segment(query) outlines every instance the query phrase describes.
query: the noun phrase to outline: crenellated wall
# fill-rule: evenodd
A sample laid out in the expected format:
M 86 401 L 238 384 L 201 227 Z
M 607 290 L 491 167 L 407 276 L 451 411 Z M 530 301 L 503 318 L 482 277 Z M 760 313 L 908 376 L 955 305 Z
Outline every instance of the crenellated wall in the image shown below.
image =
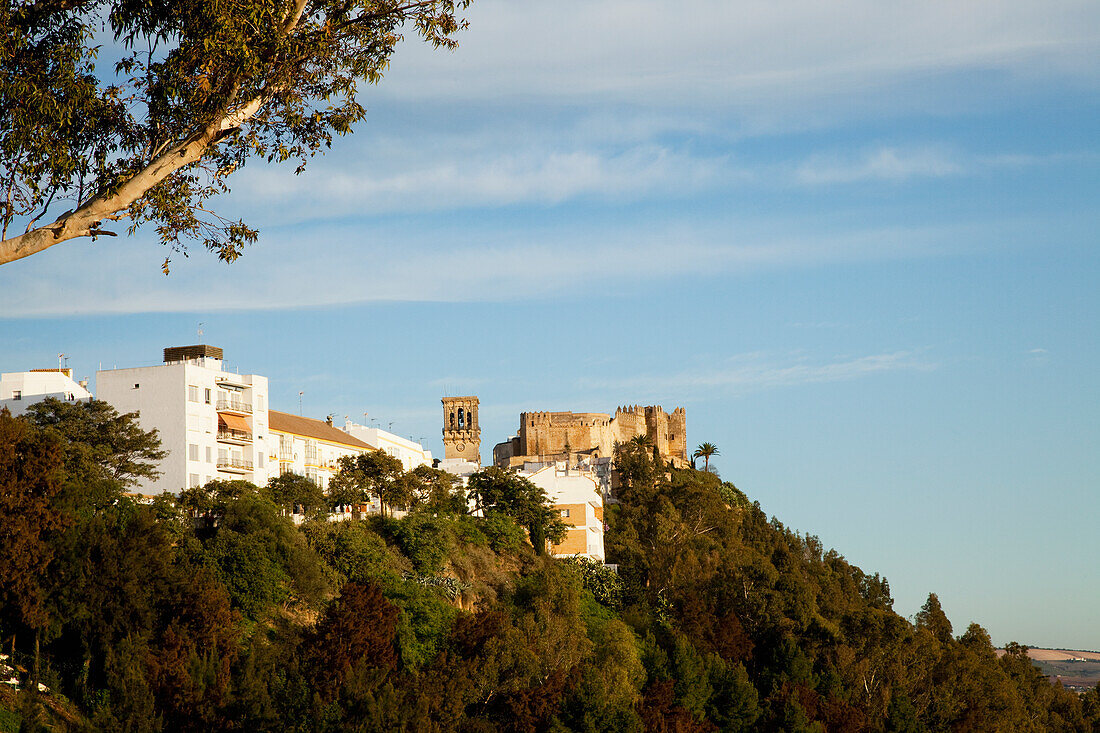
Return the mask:
M 523 461 L 579 453 L 608 457 L 613 455 L 616 443 L 624 443 L 638 436 L 646 436 L 664 460 L 683 466 L 688 464 L 686 436 L 686 413 L 684 408 L 676 408 L 671 415 L 664 412 L 662 406 L 619 406 L 613 417 L 603 413 L 548 412 L 521 412 L 519 429 L 516 438 L 497 445 L 494 451 L 494 463 L 504 466 L 521 464 Z

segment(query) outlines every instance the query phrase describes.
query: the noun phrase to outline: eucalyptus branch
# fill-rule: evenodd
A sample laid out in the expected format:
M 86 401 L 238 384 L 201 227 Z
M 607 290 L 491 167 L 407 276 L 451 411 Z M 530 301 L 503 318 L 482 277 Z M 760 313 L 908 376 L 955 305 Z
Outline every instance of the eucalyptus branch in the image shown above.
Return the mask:
M 27 232 L 31 231 L 35 222 L 36 222 L 44 216 L 55 197 L 60 187 L 53 186 L 50 194 L 41 211 L 29 221 L 26 227 Z

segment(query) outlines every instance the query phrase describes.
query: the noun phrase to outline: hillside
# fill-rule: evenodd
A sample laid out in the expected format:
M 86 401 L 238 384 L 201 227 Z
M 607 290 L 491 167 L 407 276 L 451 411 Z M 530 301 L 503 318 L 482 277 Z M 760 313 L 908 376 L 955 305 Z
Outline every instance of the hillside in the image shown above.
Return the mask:
M 1068 688 L 1083 692 L 1100 684 L 1100 653 L 1091 651 L 1034 648 L 1027 648 L 1027 655 L 1040 670 L 1046 676 L 1053 682 L 1057 682 Z M 1002 656 L 1006 651 L 998 649 L 998 656 Z
M 135 731 L 894 731 L 1100 731 L 1100 694 L 1078 695 L 1048 683 L 1019 646 L 998 658 L 987 633 L 975 623 L 958 635 L 933 594 L 912 624 L 894 612 L 887 580 L 852 565 L 814 538 L 789 531 L 733 486 L 705 472 L 657 466 L 643 446 L 629 445 L 616 456 L 621 473 L 618 503 L 608 509 L 607 550 L 619 573 L 598 565 L 548 558 L 529 543 L 527 527 L 544 515 L 545 505 L 506 500 L 507 484 L 482 487 L 500 499 L 480 517 L 468 515 L 462 492 L 443 476 L 408 501 L 409 515 L 292 525 L 272 488 L 220 481 L 144 507 L 125 499 L 101 431 L 71 432 L 63 421 L 41 428 L 0 414 L 0 500 L 10 521 L 0 539 L 8 563 L 0 568 L 0 638 L 54 693 L 72 701 L 82 717 L 65 719 L 25 697 L 1 718 L 10 728 L 13 714 L 60 730 Z

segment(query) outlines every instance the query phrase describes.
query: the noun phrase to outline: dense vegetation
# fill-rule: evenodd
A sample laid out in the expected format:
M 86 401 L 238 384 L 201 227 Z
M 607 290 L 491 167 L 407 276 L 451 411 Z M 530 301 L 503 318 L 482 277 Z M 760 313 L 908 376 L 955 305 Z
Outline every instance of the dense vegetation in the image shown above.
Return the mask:
M 474 482 L 485 516 L 468 515 L 462 490 L 445 475 L 419 468 L 415 476 L 373 460 L 349 463 L 327 496 L 297 477 L 282 477 L 265 487 L 219 482 L 144 506 L 122 495 L 158 455 L 157 441 L 99 402 L 85 407 L 46 402 L 21 420 L 0 413 L 0 639 L 19 669 L 23 694 L 0 684 L 0 730 L 195 731 L 461 730 L 466 731 L 1100 731 L 1100 694 L 1075 695 L 1045 681 L 1018 645 L 998 660 L 987 633 L 975 623 L 958 637 L 933 594 L 912 623 L 894 613 L 886 579 L 860 571 L 814 538 L 791 532 L 710 472 L 664 469 L 643 446 L 626 445 L 620 453 L 619 503 L 608 509 L 607 553 L 620 572 L 586 561 L 553 559 L 534 551 L 527 537 L 557 531 L 545 522 L 545 501 L 487 471 Z M 323 522 L 325 506 L 363 497 L 363 492 L 386 493 L 387 515 Z M 316 517 L 295 527 L 290 509 Z

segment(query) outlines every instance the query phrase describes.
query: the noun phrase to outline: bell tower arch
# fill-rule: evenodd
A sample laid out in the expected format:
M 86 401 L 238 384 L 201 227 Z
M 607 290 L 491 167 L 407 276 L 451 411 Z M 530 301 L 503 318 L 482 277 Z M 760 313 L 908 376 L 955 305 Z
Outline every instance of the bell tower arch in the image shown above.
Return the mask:
M 455 458 L 468 460 L 480 464 L 480 427 L 478 415 L 479 399 L 475 396 L 442 398 L 443 412 L 443 439 L 446 459 Z

